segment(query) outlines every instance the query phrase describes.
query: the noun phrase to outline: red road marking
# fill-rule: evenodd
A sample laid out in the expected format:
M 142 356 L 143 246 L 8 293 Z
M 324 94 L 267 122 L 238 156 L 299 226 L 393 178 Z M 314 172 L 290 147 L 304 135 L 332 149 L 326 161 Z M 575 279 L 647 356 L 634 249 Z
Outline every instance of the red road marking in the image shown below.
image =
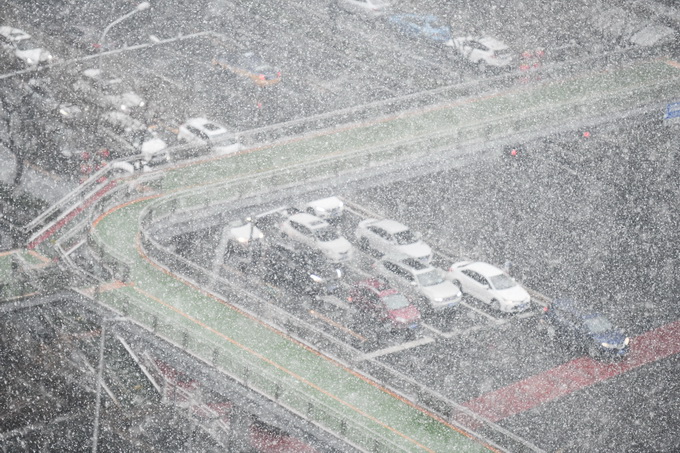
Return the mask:
M 481 396 L 464 404 L 464 406 L 494 422 L 525 411 L 574 392 L 583 388 L 606 380 L 646 364 L 675 354 L 680 353 L 680 321 L 676 321 L 641 335 L 631 340 L 629 354 L 622 361 L 610 363 L 601 362 L 587 357 L 578 358 L 552 369 Z
M 33 249 L 38 245 L 51 236 L 57 231 L 69 222 L 77 215 L 81 212 L 86 209 L 110 190 L 116 185 L 116 181 L 112 180 L 107 185 L 100 189 L 92 196 L 76 208 L 71 211 L 64 217 L 49 228 L 27 246 L 28 250 Z

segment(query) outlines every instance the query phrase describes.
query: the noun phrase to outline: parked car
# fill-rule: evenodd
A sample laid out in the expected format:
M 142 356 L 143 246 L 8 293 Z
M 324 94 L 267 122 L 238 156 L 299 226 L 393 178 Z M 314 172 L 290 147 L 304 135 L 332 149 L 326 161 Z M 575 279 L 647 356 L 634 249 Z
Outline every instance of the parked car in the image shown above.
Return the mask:
M 327 222 L 313 215 L 304 212 L 292 215 L 283 221 L 280 228 L 282 235 L 315 249 L 319 250 L 330 260 L 337 263 L 349 261 L 353 256 L 353 248 L 349 241 L 339 234 L 336 229 Z
M 398 330 L 415 329 L 419 327 L 421 316 L 417 307 L 411 303 L 407 297 L 391 286 L 384 279 L 370 278 L 355 283 L 350 290 L 348 301 L 362 313 L 370 317 L 372 321 L 381 326 L 385 326 L 390 330 Z
M 368 18 L 373 19 L 380 17 L 387 13 L 391 9 L 391 5 L 386 0 L 336 0 L 340 9 L 352 13 Z
M 398 32 L 405 36 L 423 40 L 432 44 L 442 45 L 450 41 L 452 36 L 450 27 L 440 18 L 433 15 L 429 15 L 408 13 L 392 14 L 387 19 L 388 24 Z
M 52 54 L 35 43 L 30 35 L 24 31 L 20 29 L 7 26 L 0 26 L 0 46 L 3 50 L 12 54 L 22 64 L 27 67 L 32 67 L 41 64 L 51 63 L 54 60 Z
M 343 269 L 338 265 L 330 262 L 320 251 L 296 242 L 282 240 L 271 243 L 263 252 L 262 259 L 265 279 L 275 284 L 285 285 L 302 294 L 313 295 L 333 294 L 340 289 L 340 282 L 343 275 Z
M 589 16 L 589 23 L 592 29 L 619 46 L 637 46 L 643 48 L 649 48 L 677 44 L 678 34 L 673 28 L 644 19 L 635 13 L 619 7 L 606 6 L 594 3 Z
M 158 164 L 168 162 L 169 158 L 166 142 L 159 137 L 155 132 L 139 121 L 120 111 L 110 111 L 102 114 L 101 118 L 104 125 L 109 127 L 113 131 L 115 136 L 117 136 L 123 140 L 139 153 L 141 153 L 143 161 L 148 164 Z
M 500 269 L 490 264 L 482 262 L 462 261 L 453 264 L 445 277 L 461 288 L 462 292 L 471 296 L 489 305 L 495 310 L 512 313 L 521 312 L 530 308 L 531 298 L 527 291 L 512 278 Z
M 212 59 L 212 64 L 227 70 L 237 75 L 249 78 L 257 85 L 262 86 L 273 85 L 281 81 L 281 71 L 275 68 L 264 60 L 261 56 L 252 52 L 246 52 L 244 53 L 224 53 L 217 56 Z
M 506 68 L 511 66 L 515 60 L 513 53 L 509 47 L 503 42 L 491 37 L 486 36 L 478 37 L 467 36 L 463 37 L 456 37 L 447 42 L 447 45 L 453 47 L 458 53 L 458 54 L 471 63 L 477 65 L 481 72 L 489 67 L 500 68 Z
M 615 326 L 603 315 L 585 308 L 581 308 L 573 299 L 557 299 L 544 309 L 544 317 L 550 337 L 565 345 L 573 347 L 586 352 L 592 357 L 623 357 L 629 352 L 629 339 L 623 330 Z
M 360 221 L 356 229 L 355 234 L 357 240 L 360 248 L 367 251 L 373 250 L 381 254 L 403 254 L 421 261 L 424 263 L 430 263 L 432 256 L 432 248 L 420 239 L 420 234 L 412 232 L 407 226 L 396 221 L 387 219 L 379 220 L 369 218 L 364 220 Z
M 60 27 L 58 36 L 62 37 L 70 46 L 82 51 L 89 53 L 93 53 L 106 50 L 110 50 L 116 47 L 111 41 L 107 41 L 106 48 L 99 41 L 102 31 L 92 26 L 84 25 L 71 25 L 64 28 Z
M 413 296 L 414 300 L 418 300 L 428 312 L 438 311 L 458 306 L 462 299 L 462 294 L 459 288 L 449 280 L 444 279 L 445 271 L 426 264 L 419 260 L 402 255 L 384 257 L 374 265 L 376 271 L 392 285 L 407 295 Z
M 75 93 L 83 100 L 105 110 L 116 110 L 135 115 L 140 115 L 146 105 L 145 100 L 126 85 L 122 79 L 113 75 L 105 73 L 99 69 L 94 68 L 83 71 L 80 77 L 73 85 Z
M 344 204 L 338 197 L 333 196 L 308 202 L 304 207 L 304 211 L 329 222 L 340 220 L 344 212 Z
M 226 225 L 227 231 L 227 241 L 225 253 L 226 258 L 238 264 L 251 264 L 260 260 L 262 254 L 264 235 L 251 221 L 245 220 L 237 219 L 230 222 Z
M 202 144 L 212 146 L 220 146 L 223 152 L 236 152 L 240 150 L 242 146 L 238 142 L 234 133 L 230 131 L 225 127 L 203 117 L 189 118 L 185 123 L 179 126 L 177 138 L 181 142 L 187 142 L 197 144 Z

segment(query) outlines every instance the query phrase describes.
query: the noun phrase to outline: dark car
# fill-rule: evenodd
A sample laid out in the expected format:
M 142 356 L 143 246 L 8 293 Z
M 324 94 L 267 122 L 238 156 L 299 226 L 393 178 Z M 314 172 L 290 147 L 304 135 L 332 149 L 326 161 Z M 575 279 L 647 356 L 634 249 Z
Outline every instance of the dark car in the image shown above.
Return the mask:
M 237 75 L 250 78 L 256 85 L 263 86 L 273 85 L 281 81 L 281 71 L 275 68 L 268 63 L 260 56 L 252 52 L 246 52 L 241 54 L 231 53 L 225 53 L 215 57 L 212 61 L 213 65 L 218 66 L 232 72 Z
M 265 280 L 277 285 L 284 285 L 300 293 L 311 295 L 332 294 L 340 289 L 340 282 L 344 272 L 341 267 L 328 261 L 320 251 L 311 248 L 294 242 L 279 241 L 272 244 L 264 250 L 262 258 L 264 269 Z
M 544 319 L 547 324 L 548 334 L 553 338 L 565 345 L 574 347 L 579 350 L 587 352 L 591 357 L 623 357 L 629 352 L 629 339 L 623 330 L 615 326 L 603 315 L 585 308 L 579 307 L 577 303 L 570 299 L 557 299 L 549 306 L 544 309 Z

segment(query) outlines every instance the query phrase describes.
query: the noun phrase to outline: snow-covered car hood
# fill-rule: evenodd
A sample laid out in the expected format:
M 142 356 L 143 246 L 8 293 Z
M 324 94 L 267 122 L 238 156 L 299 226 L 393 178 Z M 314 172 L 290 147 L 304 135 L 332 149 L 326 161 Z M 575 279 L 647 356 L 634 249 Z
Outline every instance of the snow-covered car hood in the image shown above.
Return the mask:
M 142 154 L 146 156 L 155 154 L 164 150 L 167 148 L 167 144 L 161 139 L 156 137 L 146 141 L 142 143 L 141 150 Z
M 318 246 L 331 260 L 338 261 L 342 261 L 350 259 L 353 254 L 352 244 L 344 237 L 340 237 L 332 241 L 324 242 L 317 242 Z
M 247 223 L 246 224 L 239 226 L 231 228 L 231 233 L 233 237 L 237 240 L 240 238 L 244 238 L 247 240 L 251 239 L 256 240 L 262 239 L 264 236 L 262 232 L 258 228 L 253 226 L 252 233 L 251 232 L 251 224 Z
M 19 58 L 28 64 L 34 65 L 51 61 L 53 57 L 49 52 L 45 50 L 40 48 L 28 50 L 16 50 L 16 54 L 18 58 Z
M 429 261 L 432 251 L 429 245 L 424 242 L 419 240 L 419 241 L 406 245 L 396 245 L 395 247 L 397 251 L 416 259 L 425 258 Z
M 342 212 L 343 208 L 343 204 L 341 200 L 336 197 L 329 197 L 327 198 L 319 199 L 311 202 L 306 205 L 315 209 L 315 211 L 321 211 L 320 214 L 333 215 L 338 215 Z
M 524 303 L 530 300 L 530 296 L 526 290 L 519 285 L 509 288 L 501 290 L 494 290 L 498 298 L 502 299 L 508 303 L 515 305 L 519 304 Z
M 132 109 L 144 106 L 144 102 L 142 98 L 134 92 L 130 91 L 122 94 L 123 95 L 107 95 L 106 98 L 108 102 L 123 110 Z
M 455 302 L 461 298 L 462 296 L 460 289 L 450 281 L 445 280 L 440 283 L 435 285 L 421 287 L 422 293 L 434 304 L 447 304 Z
M 671 41 L 675 35 L 675 31 L 671 28 L 662 25 L 652 24 L 645 27 L 634 34 L 630 37 L 629 41 L 633 44 L 644 47 L 649 47 L 666 43 Z

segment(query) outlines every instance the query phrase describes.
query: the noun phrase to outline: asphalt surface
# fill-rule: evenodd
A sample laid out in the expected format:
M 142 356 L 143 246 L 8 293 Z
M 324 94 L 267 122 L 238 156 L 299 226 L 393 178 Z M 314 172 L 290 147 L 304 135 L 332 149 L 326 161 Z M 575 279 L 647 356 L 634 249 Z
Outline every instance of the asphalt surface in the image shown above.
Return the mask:
M 557 297 L 570 297 L 603 313 L 635 339 L 647 333 L 660 332 L 652 344 L 675 342 L 674 336 L 661 333 L 666 325 L 680 319 L 680 312 L 673 298 L 678 288 L 676 213 L 677 188 L 669 182 L 678 176 L 677 139 L 658 117 L 635 117 L 612 124 L 574 131 L 536 142 L 516 143 L 520 156 L 476 161 L 464 167 L 393 184 L 383 181 L 367 191 L 336 193 L 347 202 L 347 213 L 338 228 L 351 240 L 357 221 L 367 216 L 394 218 L 421 232 L 436 251 L 435 263 L 443 268 L 460 259 L 476 259 L 499 264 L 512 261 L 511 273 L 528 287 L 544 295 L 530 312 L 519 316 L 500 315 L 472 299 L 444 318 L 426 319 L 415 338 L 388 334 L 370 322 L 361 322 L 309 301 L 300 304 L 301 296 L 288 287 L 267 285 L 262 296 L 320 327 L 453 400 L 465 405 L 496 392 L 503 398 L 503 389 L 532 378 L 536 379 L 560 367 L 582 362 L 584 351 L 549 339 L 541 320 L 541 304 Z M 672 451 L 680 441 L 673 424 L 677 401 L 671 396 L 678 361 L 658 347 L 633 367 L 576 386 L 563 395 L 536 398 L 536 405 L 497 419 L 499 424 L 547 451 L 607 451 L 611 444 L 624 451 L 645 451 L 636 433 L 659 431 L 664 423 L 666 433 L 655 440 L 658 450 Z M 189 258 L 210 264 L 221 230 L 211 229 L 192 235 Z M 264 206 L 253 206 L 223 214 L 234 219 L 269 210 L 276 205 L 299 205 L 330 194 L 326 191 L 295 199 L 281 199 Z M 371 273 L 373 258 L 360 253 L 348 270 L 348 283 Z M 600 373 L 600 364 L 588 362 L 586 370 L 577 373 Z M 226 262 L 225 276 L 236 271 L 237 264 Z M 587 420 L 599 421 L 586 430 Z M 578 379 L 571 373 L 565 379 Z
M 678 319 L 677 295 L 677 187 L 667 182 L 677 180 L 678 143 L 671 130 L 659 126 L 657 119 L 636 119 L 620 128 L 597 128 L 587 139 L 581 132 L 523 144 L 525 155 L 513 162 L 491 160 L 453 171 L 438 172 L 403 184 L 386 184 L 368 191 L 339 194 L 357 206 L 383 216 L 397 218 L 421 231 L 446 258 L 475 258 L 497 263 L 513 262 L 512 274 L 531 288 L 549 296 L 572 295 L 599 308 L 634 337 Z M 473 68 L 421 43 L 405 42 L 380 26 L 343 15 L 332 18 L 323 6 L 310 2 L 272 4 L 207 2 L 178 5 L 165 2 L 112 30 L 110 41 L 145 42 L 151 33 L 162 39 L 211 29 L 225 34 L 226 40 L 199 38 L 109 57 L 104 64 L 120 73 L 149 99 L 155 121 L 170 134 L 186 116 L 209 114 L 238 131 L 481 77 Z M 679 447 L 673 377 L 678 373 L 676 356 L 660 360 L 499 422 L 546 450 L 607 451 L 612 444 L 624 451 L 644 451 L 646 447 L 667 452 Z M 432 321 L 423 333 L 437 341 L 380 357 L 385 361 L 461 403 L 576 359 L 579 354 L 548 343 L 537 322 L 538 315 L 522 318 L 498 317 L 469 300 L 469 306 L 450 322 Z M 572 15 L 541 2 L 518 2 L 511 5 L 490 4 L 490 14 L 477 14 L 473 8 L 441 8 L 454 21 L 503 36 L 515 49 L 556 48 L 573 39 L 588 44 L 580 49 L 585 55 L 613 48 L 583 25 L 587 12 L 583 3 L 572 4 Z M 283 71 L 283 81 L 277 86 L 260 88 L 211 66 L 210 58 L 224 48 L 246 51 L 255 47 Z M 131 8 L 123 1 L 103 4 L 92 2 L 80 9 L 63 7 L 56 22 L 89 23 L 102 27 Z M 15 5 L 2 14 L 40 36 L 41 18 Z M 77 58 L 85 54 L 61 43 L 60 26 L 51 31 L 61 55 Z M 378 337 L 365 349 L 370 352 L 402 341 Z M 72 75 L 55 73 L 63 94 Z M 322 318 L 311 320 L 334 331 Z M 308 20 L 299 24 L 301 10 Z M 44 193 L 57 193 L 49 185 Z

